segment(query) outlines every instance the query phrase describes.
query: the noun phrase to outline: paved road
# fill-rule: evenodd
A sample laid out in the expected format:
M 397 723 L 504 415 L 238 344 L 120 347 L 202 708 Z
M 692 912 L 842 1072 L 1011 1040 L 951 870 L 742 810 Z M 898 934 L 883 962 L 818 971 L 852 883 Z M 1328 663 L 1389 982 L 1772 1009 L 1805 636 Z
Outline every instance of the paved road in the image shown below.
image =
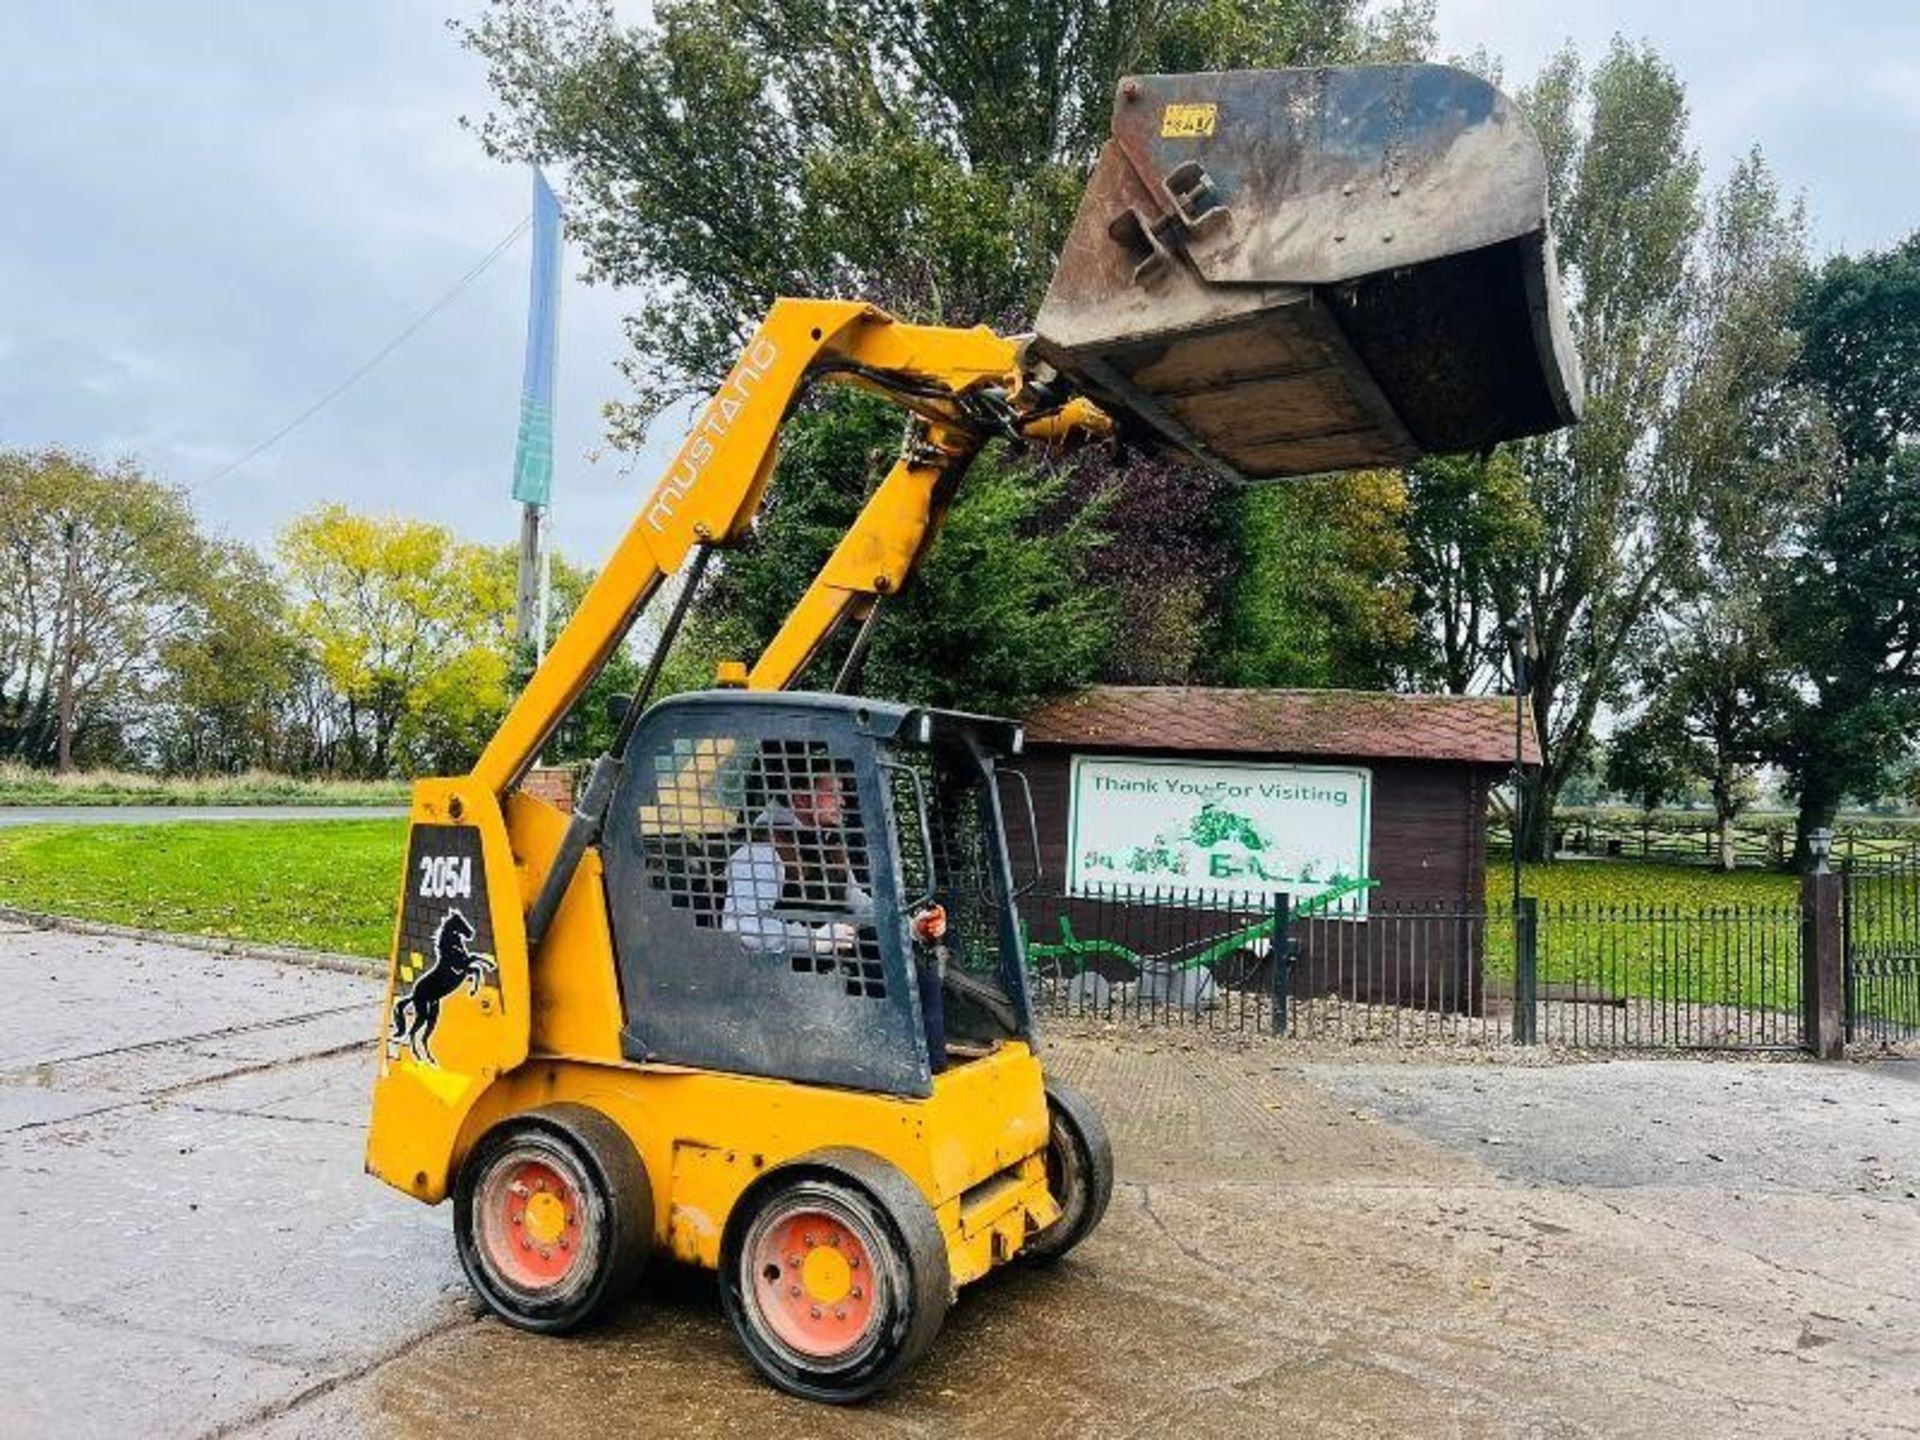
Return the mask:
M 935 1350 L 899 1391 L 853 1415 L 807 1407 L 760 1386 L 735 1353 L 708 1277 L 656 1266 L 634 1302 L 596 1333 L 560 1341 L 526 1337 L 477 1314 L 454 1264 L 445 1212 L 419 1208 L 359 1173 L 376 997 L 362 978 L 153 945 L 0 927 L 0 1166 L 0 1300 L 0 1435 L 680 1435 L 980 1437 L 1006 1435 L 1795 1435 L 1916 1433 L 1920 1412 L 1920 1090 L 1895 1069 L 1656 1061 L 1557 1069 L 1429 1063 L 1306 1064 L 1282 1045 L 1061 1038 L 1050 1061 L 1100 1098 L 1115 1128 L 1122 1183 L 1103 1229 L 1054 1272 L 1011 1272 L 964 1294 Z
M 40 824 L 121 824 L 187 821 L 264 820 L 272 821 L 340 820 L 405 817 L 406 807 L 301 805 L 198 806 L 118 805 L 114 806 L 0 806 L 0 828 Z

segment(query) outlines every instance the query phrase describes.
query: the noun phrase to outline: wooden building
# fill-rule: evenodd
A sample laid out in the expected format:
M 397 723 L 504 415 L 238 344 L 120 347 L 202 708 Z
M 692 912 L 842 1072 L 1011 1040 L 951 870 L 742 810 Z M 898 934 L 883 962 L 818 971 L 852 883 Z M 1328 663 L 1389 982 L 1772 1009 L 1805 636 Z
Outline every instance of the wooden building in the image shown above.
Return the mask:
M 1516 739 L 1513 698 L 1330 691 L 1101 686 L 1045 704 L 1027 718 L 1023 771 L 1031 784 L 1045 880 L 1040 889 L 1077 930 L 1125 928 L 1129 950 L 1176 954 L 1183 930 L 1204 940 L 1208 926 L 1191 919 L 1195 909 L 1255 908 L 1286 892 L 1294 913 L 1317 917 L 1294 927 L 1304 947 L 1299 987 L 1454 1008 L 1478 1004 L 1482 935 L 1473 922 L 1410 924 L 1403 912 L 1465 917 L 1485 907 L 1487 794 L 1510 775 Z M 1528 722 L 1520 730 L 1523 764 L 1539 764 L 1538 744 Z M 1052 932 L 1059 917 L 1034 906 L 1034 932 Z

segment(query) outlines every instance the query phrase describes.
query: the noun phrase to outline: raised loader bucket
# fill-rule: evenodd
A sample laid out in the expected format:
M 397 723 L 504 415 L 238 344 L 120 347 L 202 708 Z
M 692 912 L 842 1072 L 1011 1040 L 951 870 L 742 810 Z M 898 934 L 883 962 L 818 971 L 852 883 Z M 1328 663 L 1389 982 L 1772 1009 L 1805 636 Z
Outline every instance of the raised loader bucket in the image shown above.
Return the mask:
M 1577 421 L 1582 391 L 1548 232 L 1545 161 L 1536 136 L 1508 99 L 1484 81 L 1448 66 L 1412 65 L 1144 76 L 1122 81 L 1111 129 L 1038 318 L 1032 350 L 1107 405 L 1132 432 L 1158 437 L 1247 480 L 1408 462 L 1424 453 L 1472 450 Z

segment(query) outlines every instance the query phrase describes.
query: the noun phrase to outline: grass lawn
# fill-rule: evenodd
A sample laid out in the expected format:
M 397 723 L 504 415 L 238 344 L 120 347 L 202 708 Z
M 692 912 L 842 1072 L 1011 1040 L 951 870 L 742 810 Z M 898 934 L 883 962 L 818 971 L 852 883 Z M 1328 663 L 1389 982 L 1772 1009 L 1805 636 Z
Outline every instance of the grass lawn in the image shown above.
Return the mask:
M 300 822 L 185 822 L 150 825 L 27 826 L 0 830 L 0 902 L 25 909 L 148 928 L 379 957 L 389 950 L 405 833 L 404 819 Z
M 1581 996 L 1642 997 L 1785 1010 L 1799 1005 L 1799 877 L 1758 870 L 1727 873 L 1660 861 L 1564 861 L 1523 867 L 1523 894 L 1539 900 L 1538 981 L 1544 986 L 1575 987 Z M 1488 925 L 1486 967 L 1489 977 L 1511 977 L 1513 969 L 1512 931 L 1504 924 Z M 1503 908 L 1511 901 L 1511 871 L 1504 866 L 1488 870 L 1488 901 Z
M 185 806 L 196 805 L 296 804 L 319 805 L 405 805 L 410 789 L 404 782 L 304 779 L 257 770 L 229 776 L 168 778 L 109 770 L 76 772 L 64 775 L 14 764 L 0 764 L 0 806 L 114 805 L 121 804 Z
M 1542 909 L 1563 905 L 1628 906 L 1658 905 L 1688 909 L 1723 906 L 1790 905 L 1798 902 L 1799 876 L 1753 869 L 1725 873 L 1698 866 L 1650 861 L 1610 860 L 1562 860 L 1550 865 L 1536 864 L 1522 866 L 1522 894 L 1539 899 Z M 1488 863 L 1487 892 L 1489 901 L 1503 906 L 1511 902 L 1511 869 L 1506 863 Z

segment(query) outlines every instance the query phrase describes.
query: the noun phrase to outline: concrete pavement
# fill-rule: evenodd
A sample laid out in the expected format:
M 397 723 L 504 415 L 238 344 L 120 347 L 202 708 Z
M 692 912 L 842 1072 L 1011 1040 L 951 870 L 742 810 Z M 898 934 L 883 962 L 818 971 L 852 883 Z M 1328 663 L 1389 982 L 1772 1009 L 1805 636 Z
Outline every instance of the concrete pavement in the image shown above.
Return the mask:
M 1062 1036 L 1049 1062 L 1095 1094 L 1114 1128 L 1121 1182 L 1102 1230 L 1054 1271 L 1011 1271 L 963 1294 L 934 1350 L 898 1391 L 852 1415 L 793 1402 L 760 1384 L 734 1350 L 709 1277 L 656 1264 L 633 1301 L 596 1332 L 563 1340 L 525 1336 L 479 1315 L 458 1275 L 444 1210 L 424 1210 L 361 1175 L 360 1151 L 378 1003 L 371 979 L 147 943 L 0 927 L 0 1167 L 0 1289 L 12 1323 L 0 1328 L 0 1435 L 822 1435 L 1519 1435 L 1920 1434 L 1920 1088 L 1893 1069 L 1679 1061 L 1555 1068 L 1422 1063 L 1306 1063 L 1282 1041 L 1194 1036 Z

